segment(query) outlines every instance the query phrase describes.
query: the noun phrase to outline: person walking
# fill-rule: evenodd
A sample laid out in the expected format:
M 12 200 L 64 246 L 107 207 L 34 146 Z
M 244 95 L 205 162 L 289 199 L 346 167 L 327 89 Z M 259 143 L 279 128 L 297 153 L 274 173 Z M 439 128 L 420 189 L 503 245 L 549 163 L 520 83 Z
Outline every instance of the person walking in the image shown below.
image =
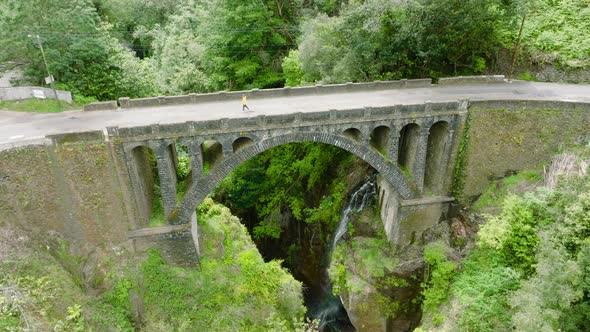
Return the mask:
M 243 108 L 242 106 L 242 111 L 245 111 L 246 108 L 249 112 L 250 111 L 249 107 L 247 105 L 247 99 L 246 95 L 242 95 L 242 102 Z

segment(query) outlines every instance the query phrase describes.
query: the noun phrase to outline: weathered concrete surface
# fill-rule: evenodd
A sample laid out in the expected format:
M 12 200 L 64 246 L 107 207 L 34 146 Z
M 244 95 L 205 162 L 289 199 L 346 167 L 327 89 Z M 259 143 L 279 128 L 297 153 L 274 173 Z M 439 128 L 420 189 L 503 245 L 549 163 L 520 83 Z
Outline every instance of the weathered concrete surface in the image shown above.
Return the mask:
M 243 94 L 250 98 L 254 98 L 258 99 L 284 97 L 307 95 L 321 95 L 339 93 L 345 93 L 391 89 L 417 88 L 422 87 L 430 87 L 432 83 L 432 79 L 415 79 L 407 80 L 403 79 L 398 81 L 382 81 L 338 84 L 306 86 L 268 89 L 256 89 L 241 91 L 233 91 L 229 92 L 225 91 L 202 94 L 194 94 L 175 96 L 166 96 L 131 99 L 125 97 L 118 99 L 122 109 L 129 109 L 147 107 L 173 105 L 191 104 L 203 102 L 210 102 L 223 101 L 233 98 L 240 98 Z M 488 82 L 481 79 L 474 82 Z
M 436 196 L 406 200 L 401 199 L 391 184 L 379 176 L 377 180 L 379 208 L 380 208 L 380 216 L 383 223 L 387 239 L 398 248 L 403 248 L 416 242 L 422 235 L 422 233 L 435 226 L 438 222 L 446 216 L 450 202 L 454 201 L 453 197 Z
M 0 101 L 5 101 L 22 100 L 35 98 L 37 96 L 34 94 L 39 94 L 43 96 L 43 98 L 60 100 L 71 104 L 73 100 L 72 99 L 71 91 L 56 90 L 48 88 L 43 87 L 31 86 L 22 86 L 20 87 L 8 87 L 0 88 Z
M 449 125 L 444 155 L 434 157 L 434 165 L 446 165 L 442 178 L 436 186 L 424 181 L 433 191 L 423 193 L 427 196 L 448 195 L 455 170 L 452 166 L 457 156 L 467 160 L 463 172 L 465 195 L 477 195 L 490 176 L 503 176 L 506 172 L 533 166 L 547 158 L 561 146 L 588 142 L 590 101 L 590 87 L 586 86 L 517 82 L 500 84 L 397 89 L 261 99 L 253 102 L 256 112 L 242 114 L 233 107 L 240 101 L 215 102 L 140 109 L 128 112 L 66 112 L 59 114 L 29 114 L 0 111 L 0 141 L 8 143 L 0 154 L 0 221 L 15 221 L 41 231 L 53 230 L 93 243 L 124 240 L 128 231 L 145 227 L 151 201 L 146 192 L 149 183 L 145 182 L 143 191 L 133 179 L 133 172 L 132 151 L 138 147 L 164 147 L 167 152 L 174 143 L 187 146 L 193 157 L 194 185 L 180 202 L 176 202 L 176 212 L 186 215 L 187 222 L 200 201 L 221 179 L 242 162 L 271 147 L 290 142 L 317 141 L 342 147 L 358 155 L 387 176 L 387 166 L 397 177 L 401 172 L 394 167 L 399 148 L 399 132 L 406 124 L 415 123 L 421 127 L 419 167 L 413 167 L 414 174 L 426 171 L 429 146 L 437 146 L 424 139 L 435 122 L 446 121 Z M 204 177 L 201 144 L 205 139 L 219 142 L 223 160 Z M 421 214 L 436 221 L 444 211 L 444 206 L 417 212 L 411 209 L 388 211 L 399 202 L 385 208 L 389 215 L 417 220 Z M 418 233 L 427 226 L 418 220 L 404 231 L 403 241 L 412 241 L 411 232 Z M 165 173 L 174 183 L 173 167 L 175 157 L 169 153 L 160 157 L 167 169 Z M 463 128 L 467 128 L 469 140 L 467 153 L 458 154 Z M 389 238 L 405 226 L 385 222 Z M 467 113 L 467 101 L 456 102 L 458 97 L 470 97 L 469 112 L 471 119 L 468 128 L 464 124 Z M 443 100 L 454 99 L 454 102 L 411 104 L 429 98 Z M 387 137 L 388 143 L 369 144 L 374 136 Z M 393 182 L 392 192 L 404 193 L 402 182 Z M 342 134 L 349 129 L 356 129 L 360 135 L 352 139 Z M 31 139 L 37 144 L 50 144 L 15 148 Z M 415 184 L 419 192 L 420 180 L 399 178 Z M 66 133 L 48 138 L 36 136 L 50 133 Z M 144 197 L 146 204 L 138 204 L 135 197 Z M 122 124 L 104 129 L 104 124 Z
M 118 106 L 117 102 L 113 101 L 107 101 L 105 102 L 95 102 L 87 104 L 83 106 L 83 111 L 98 111 L 113 110 L 117 110 Z
M 124 195 L 126 184 L 120 181 L 117 172 L 117 167 L 108 147 L 104 142 L 82 142 L 43 146 L 32 146 L 0 152 L 0 223 L 17 223 L 23 228 L 39 234 L 54 231 L 64 235 L 66 239 L 79 243 L 97 244 L 102 243 L 120 243 L 125 241 L 132 211 L 127 209 Z
M 439 85 L 464 85 L 468 84 L 489 83 L 505 83 L 505 79 L 504 75 L 495 75 L 491 76 L 463 76 L 444 78 L 440 78 L 438 82 Z
M 515 171 L 539 167 L 562 149 L 576 145 L 587 145 L 590 141 L 590 104 L 561 103 L 545 102 L 534 103 L 528 102 L 511 103 L 503 102 L 475 102 L 471 104 L 469 115 L 469 131 L 466 157 L 466 165 L 463 171 L 463 177 L 465 181 L 464 192 L 465 198 L 476 196 L 489 185 L 491 179 L 504 177 Z
M 462 98 L 468 98 L 472 101 L 483 100 L 568 100 L 583 102 L 590 102 L 590 85 L 576 85 L 514 81 L 513 83 L 493 84 L 482 83 L 456 86 L 440 86 L 355 92 L 305 95 L 262 99 L 258 100 L 254 97 L 249 100 L 253 112 L 241 112 L 240 97 L 228 96 L 225 101 L 205 102 L 194 104 L 139 108 L 131 112 L 110 111 L 92 112 L 73 111 L 54 114 L 40 114 L 0 111 L 0 144 L 37 138 L 50 134 L 76 131 L 99 130 L 109 126 L 117 126 L 124 127 L 192 121 L 218 120 L 223 118 L 240 119 L 250 119 L 260 115 L 272 115 L 326 111 L 332 109 L 349 109 L 398 105 L 421 104 L 427 102 L 455 101 Z
M 20 68 L 16 67 L 13 67 L 13 69 L 5 71 L 5 72 L 0 71 L 0 88 L 8 88 L 13 86 L 12 82 L 10 81 L 22 79 L 23 77 L 23 72 Z
M 153 248 L 159 249 L 163 257 L 169 264 L 180 267 L 187 268 L 194 268 L 199 266 L 199 254 L 194 245 L 193 239 L 189 230 L 183 229 L 167 232 L 169 233 L 147 235 L 138 237 L 133 239 L 133 248 L 136 253 L 141 253 Z

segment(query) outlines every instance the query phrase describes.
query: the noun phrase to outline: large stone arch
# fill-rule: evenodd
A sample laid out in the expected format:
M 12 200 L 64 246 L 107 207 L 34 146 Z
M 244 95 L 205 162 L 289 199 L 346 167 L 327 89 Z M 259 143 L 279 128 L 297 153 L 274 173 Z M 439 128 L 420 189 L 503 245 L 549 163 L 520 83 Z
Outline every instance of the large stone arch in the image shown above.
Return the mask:
M 241 164 L 262 152 L 277 146 L 289 143 L 315 142 L 329 144 L 346 150 L 362 159 L 378 171 L 383 178 L 395 188 L 398 196 L 403 199 L 418 197 L 415 188 L 415 184 L 409 182 L 396 163 L 387 160 L 375 149 L 338 134 L 311 132 L 296 132 L 275 136 L 261 140 L 243 149 L 224 160 L 207 174 L 198 179 L 194 184 L 185 194 L 180 204 L 171 219 L 176 223 L 185 223 L 190 221 L 191 216 L 204 198 L 228 175 Z

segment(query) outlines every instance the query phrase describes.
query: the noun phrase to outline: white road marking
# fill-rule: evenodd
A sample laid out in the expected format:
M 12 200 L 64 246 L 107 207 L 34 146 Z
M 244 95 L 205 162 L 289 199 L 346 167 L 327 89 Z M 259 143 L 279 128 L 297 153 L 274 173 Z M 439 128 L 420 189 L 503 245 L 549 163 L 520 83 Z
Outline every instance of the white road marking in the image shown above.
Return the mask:
M 15 136 L 11 136 L 9 139 L 13 140 L 16 139 L 24 138 L 24 135 L 17 135 Z

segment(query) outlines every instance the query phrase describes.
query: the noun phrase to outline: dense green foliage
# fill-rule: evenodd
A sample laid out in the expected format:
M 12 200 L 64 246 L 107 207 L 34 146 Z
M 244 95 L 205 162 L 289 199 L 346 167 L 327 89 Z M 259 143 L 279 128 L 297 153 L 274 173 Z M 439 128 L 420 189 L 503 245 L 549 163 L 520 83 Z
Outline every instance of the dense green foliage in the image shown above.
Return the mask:
M 448 297 L 447 293 L 450 282 L 454 275 L 458 267 L 453 262 L 449 261 L 446 255 L 444 246 L 436 243 L 430 244 L 424 248 L 424 259 L 428 267 L 427 274 L 425 277 L 426 282 L 424 284 L 423 297 L 424 295 L 423 304 L 426 310 L 432 310 L 441 304 Z
M 510 292 L 518 288 L 520 276 L 516 271 L 502 264 L 502 258 L 493 250 L 476 250 L 466 260 L 461 261 L 461 271 L 453 282 L 451 293 L 462 306 L 456 322 L 458 331 L 504 331 L 511 329 L 511 315 L 507 297 Z
M 253 209 L 261 222 L 253 227 L 254 238 L 279 238 L 282 232 L 281 221 L 285 215 L 292 216 L 296 222 L 306 222 L 309 226 L 308 231 L 313 232 L 323 241 L 331 234 L 339 219 L 346 194 L 344 184 L 341 179 L 348 174 L 347 169 L 353 159 L 352 155 L 346 151 L 333 146 L 315 143 L 304 143 L 300 144 L 285 144 L 267 151 L 241 165 L 221 183 L 215 195 L 236 211 Z
M 158 324 L 153 327 L 157 330 L 263 331 L 281 321 L 287 322 L 290 327 L 303 317 L 305 310 L 302 304 L 300 284 L 293 279 L 280 265 L 278 261 L 265 263 L 236 217 L 231 216 L 230 211 L 207 198 L 199 208 L 199 225 L 204 239 L 208 239 L 203 244 L 203 257 L 200 270 L 180 270 L 167 265 L 157 252 L 150 252 L 148 259 L 142 265 L 143 282 L 145 289 L 144 300 L 149 312 Z
M 45 51 L 50 73 L 66 88 L 77 94 L 94 97 L 98 99 L 111 99 L 125 95 L 138 97 L 154 93 L 151 70 L 147 68 L 130 52 L 120 44 L 115 42 L 109 33 L 110 27 L 108 23 L 101 21 L 92 2 L 88 0 L 72 0 L 54 1 L 38 0 L 25 2 L 9 0 L 5 0 L 0 5 L 0 41 L 1 45 L 12 45 L 0 48 L 0 61 L 16 61 L 26 64 L 26 74 L 35 84 L 39 84 L 47 74 L 42 57 L 39 42 Z
M 3 0 L 0 4 L 0 44 L 10 46 L 0 48 L 0 62 L 10 61 L 24 65 L 27 80 L 38 85 L 46 75 L 38 43 L 43 43 L 49 68 L 62 88 L 72 90 L 76 96 L 88 96 L 99 100 L 156 95 L 301 85 L 306 83 L 362 81 L 480 73 L 494 71 L 501 54 L 511 53 L 518 33 L 520 18 L 527 14 L 521 45 L 526 62 L 555 63 L 561 66 L 582 67 L 588 63 L 590 45 L 586 37 L 590 32 L 590 10 L 584 0 L 559 1 L 549 0 L 527 1 L 505 0 L 415 0 L 404 2 L 388 0 L 342 1 L 325 0 L 309 1 L 196 0 L 166 1 L 131 0 L 37 0 L 29 1 Z
M 228 209 L 207 199 L 199 208 L 199 228 L 203 237 L 201 269 L 180 268 L 169 265 L 158 250 L 150 250 L 145 258 L 130 255 L 120 248 L 108 249 L 100 249 L 94 280 L 82 280 L 84 265 L 80 257 L 71 255 L 65 241 L 44 239 L 45 243 L 37 243 L 3 225 L 0 270 L 0 331 L 34 330 L 39 331 L 133 331 L 138 329 L 150 331 L 311 331 L 316 324 L 303 321 L 304 309 L 300 283 L 281 267 L 279 261 L 264 262 L 246 231 L 237 218 L 231 215 Z M 141 316 L 141 328 L 136 318 L 138 310 Z
M 206 50 L 204 56 L 203 66 L 208 76 L 212 90 L 263 88 L 279 87 L 284 84 L 281 72 L 280 63 L 288 48 L 295 46 L 292 31 L 295 20 L 296 10 L 291 2 L 283 1 L 279 3 L 267 0 L 258 1 L 244 0 L 237 0 L 231 1 L 224 0 L 211 3 L 208 15 L 208 20 L 204 22 L 203 29 L 208 32 L 217 32 L 204 35 L 203 42 Z
M 590 305 L 590 293 L 588 289 L 590 241 L 590 175 L 571 175 L 567 178 L 562 175 L 555 189 L 541 188 L 527 194 L 504 196 L 497 196 L 503 200 L 502 212 L 498 216 L 492 217 L 480 228 L 478 245 L 462 263 L 461 270 L 452 282 L 449 302 L 442 306 L 444 313 L 453 319 L 448 319 L 446 328 L 459 331 L 486 331 L 507 330 L 514 326 L 520 331 L 577 331 L 588 330 L 588 309 Z M 588 149 L 578 152 L 581 156 L 572 162 L 587 171 Z M 425 322 L 425 328 L 437 322 L 433 320 Z
M 532 1 L 533 5 L 523 32 L 523 45 L 532 60 L 539 63 L 556 62 L 564 66 L 577 67 L 586 67 L 590 62 L 590 41 L 587 37 L 590 26 L 590 7 L 587 1 L 560 0 L 562 1 L 549 0 L 543 1 Z
M 511 27 L 508 7 L 499 1 L 472 0 L 468 1 L 442 0 L 423 0 L 404 3 L 389 1 L 374 0 L 359 2 L 353 1 L 346 5 L 339 16 L 331 17 L 319 15 L 303 24 L 299 55 L 306 81 L 342 82 L 423 77 L 437 77 L 443 75 L 481 73 L 486 67 L 486 62 L 501 46 L 503 30 Z

